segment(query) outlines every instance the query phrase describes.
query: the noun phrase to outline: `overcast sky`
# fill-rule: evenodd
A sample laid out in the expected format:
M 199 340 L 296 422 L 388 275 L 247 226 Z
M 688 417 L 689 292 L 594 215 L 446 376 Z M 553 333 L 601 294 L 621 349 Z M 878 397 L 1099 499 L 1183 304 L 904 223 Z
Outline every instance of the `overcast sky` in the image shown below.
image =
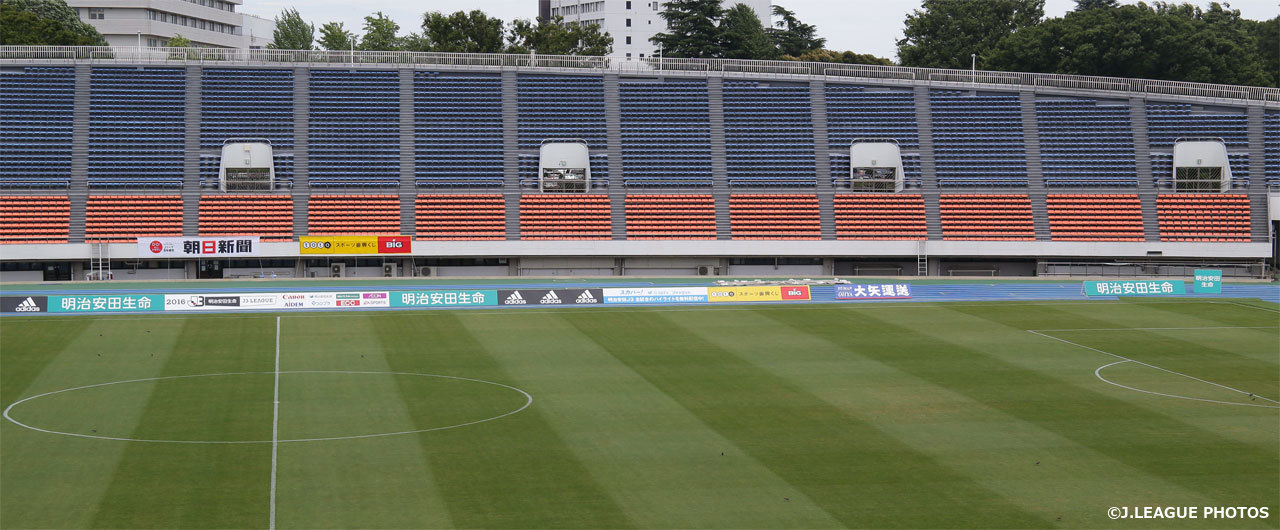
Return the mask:
M 801 21 L 816 25 L 821 36 L 827 39 L 827 48 L 841 51 L 848 50 L 896 59 L 896 41 L 902 37 L 903 20 L 907 14 L 920 6 L 920 0 L 775 0 L 776 4 L 781 5 L 795 12 Z M 376 0 L 365 2 L 346 0 L 245 0 L 242 11 L 270 19 L 289 6 L 297 8 L 303 17 L 318 26 L 329 21 L 343 22 L 346 28 L 359 33 L 365 16 L 379 10 L 399 22 L 403 34 L 419 31 L 423 12 L 436 10 L 448 12 L 477 9 L 507 21 L 518 18 L 535 18 L 537 14 L 537 0 L 458 0 L 451 2 L 408 0 Z M 1280 13 L 1280 4 L 1273 0 L 1236 0 L 1229 2 L 1232 8 L 1239 9 L 1244 17 L 1257 20 L 1270 19 Z M 1046 0 L 1045 17 L 1060 17 L 1075 6 L 1075 0 Z M 1195 5 L 1208 6 L 1208 0 L 1196 0 Z

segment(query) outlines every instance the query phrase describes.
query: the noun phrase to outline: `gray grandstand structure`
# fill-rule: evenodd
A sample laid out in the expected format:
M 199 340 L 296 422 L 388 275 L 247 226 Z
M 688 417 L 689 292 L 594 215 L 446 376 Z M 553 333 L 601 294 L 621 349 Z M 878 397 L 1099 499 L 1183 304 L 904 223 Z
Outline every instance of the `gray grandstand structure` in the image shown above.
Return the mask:
M 667 59 L 615 63 L 606 57 L 260 50 L 32 47 L 0 48 L 0 281 L 80 278 L 93 267 L 142 278 L 330 275 L 339 262 L 345 275 L 1065 275 L 1179 275 L 1206 264 L 1236 276 L 1266 276 L 1276 258 L 1275 236 L 1280 184 L 1280 89 L 1149 80 L 793 62 Z M 254 259 L 158 260 L 139 255 L 137 240 L 156 237 L 256 235 L 263 241 Z M 412 252 L 394 256 L 310 256 L 299 253 L 300 236 L 397 235 L 412 236 Z M 585 168 L 552 168 L 539 149 L 560 142 L 586 146 Z M 227 168 L 242 178 L 265 184 L 226 186 Z M 570 186 L 565 175 L 591 175 Z

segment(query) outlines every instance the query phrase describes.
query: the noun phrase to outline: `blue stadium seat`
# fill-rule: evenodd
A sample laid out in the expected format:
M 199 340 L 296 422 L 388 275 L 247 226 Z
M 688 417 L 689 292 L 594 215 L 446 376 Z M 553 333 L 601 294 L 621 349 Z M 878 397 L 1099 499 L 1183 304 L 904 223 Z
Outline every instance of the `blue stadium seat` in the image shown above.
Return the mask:
M 418 187 L 501 187 L 504 181 L 504 162 L 502 80 L 497 74 L 414 72 L 414 131 L 415 153 L 414 178 Z
M 88 171 L 88 186 L 92 188 L 181 188 L 184 180 L 186 80 L 183 68 L 121 67 L 94 67 L 91 72 Z
M 931 95 L 931 114 L 938 186 L 1027 186 L 1027 173 L 1020 98 L 1015 94 L 995 94 L 969 95 L 961 91 L 949 90 L 932 90 Z
M 777 86 L 762 86 L 756 81 L 725 81 L 723 87 L 723 100 L 728 184 L 732 186 L 767 186 L 810 187 L 816 184 L 815 146 L 812 121 L 812 109 L 808 87 L 795 85 Z
M 314 69 L 310 72 L 309 87 L 310 97 L 308 143 L 308 179 L 310 186 L 325 188 L 352 187 L 397 187 L 400 183 L 400 92 L 398 72 L 371 70 L 328 70 Z
M 679 186 L 710 187 L 713 182 L 711 164 L 709 102 L 706 80 L 669 80 L 664 82 L 636 81 L 624 81 L 619 84 L 622 135 L 621 139 L 623 178 L 625 186 Z
M 1055 98 L 1036 101 L 1036 109 L 1044 182 L 1048 186 L 1138 186 L 1136 159 L 1129 106 L 1124 104 L 1100 104 L 1094 99 L 1075 99 Z
M 587 142 L 590 149 L 606 149 L 607 142 L 603 78 L 599 76 L 585 76 L 522 74 L 517 77 L 518 145 L 519 149 L 537 149 L 543 140 L 570 139 L 581 139 Z

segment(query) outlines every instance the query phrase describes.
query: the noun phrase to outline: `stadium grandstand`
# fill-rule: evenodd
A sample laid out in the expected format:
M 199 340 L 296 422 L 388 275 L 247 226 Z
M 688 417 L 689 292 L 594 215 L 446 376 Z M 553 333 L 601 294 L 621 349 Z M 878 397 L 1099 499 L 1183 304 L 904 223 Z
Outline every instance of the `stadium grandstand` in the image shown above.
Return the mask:
M 363 276 L 672 275 L 853 275 L 865 270 L 910 275 L 1069 275 L 1081 265 L 1110 265 L 1144 275 L 1212 263 L 1229 276 L 1266 276 L 1276 258 L 1275 238 L 1280 182 L 1280 89 L 1059 75 L 788 62 L 675 59 L 613 62 L 609 58 L 470 54 L 191 49 L 176 57 L 161 48 L 0 47 L 0 281 L 81 280 L 94 270 L 127 269 L 138 278 Z M 262 240 L 254 259 L 149 259 L 137 249 L 140 239 L 182 236 L 255 236 Z M 299 250 L 300 237 L 349 235 L 406 236 L 411 250 L 391 256 L 309 256 Z

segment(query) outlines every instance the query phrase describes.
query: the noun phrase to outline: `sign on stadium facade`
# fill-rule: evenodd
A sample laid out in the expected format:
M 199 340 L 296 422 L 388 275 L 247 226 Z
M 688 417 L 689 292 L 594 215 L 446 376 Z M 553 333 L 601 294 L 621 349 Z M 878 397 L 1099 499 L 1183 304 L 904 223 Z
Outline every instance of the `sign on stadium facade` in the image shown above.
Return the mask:
M 257 256 L 259 248 L 259 236 L 231 236 L 229 237 L 139 237 L 137 241 L 138 247 L 138 254 L 140 258 L 154 257 L 158 258 L 211 256 L 216 257 Z
M 408 236 L 301 236 L 299 240 L 299 253 L 304 254 L 407 254 L 412 252 L 412 238 Z

